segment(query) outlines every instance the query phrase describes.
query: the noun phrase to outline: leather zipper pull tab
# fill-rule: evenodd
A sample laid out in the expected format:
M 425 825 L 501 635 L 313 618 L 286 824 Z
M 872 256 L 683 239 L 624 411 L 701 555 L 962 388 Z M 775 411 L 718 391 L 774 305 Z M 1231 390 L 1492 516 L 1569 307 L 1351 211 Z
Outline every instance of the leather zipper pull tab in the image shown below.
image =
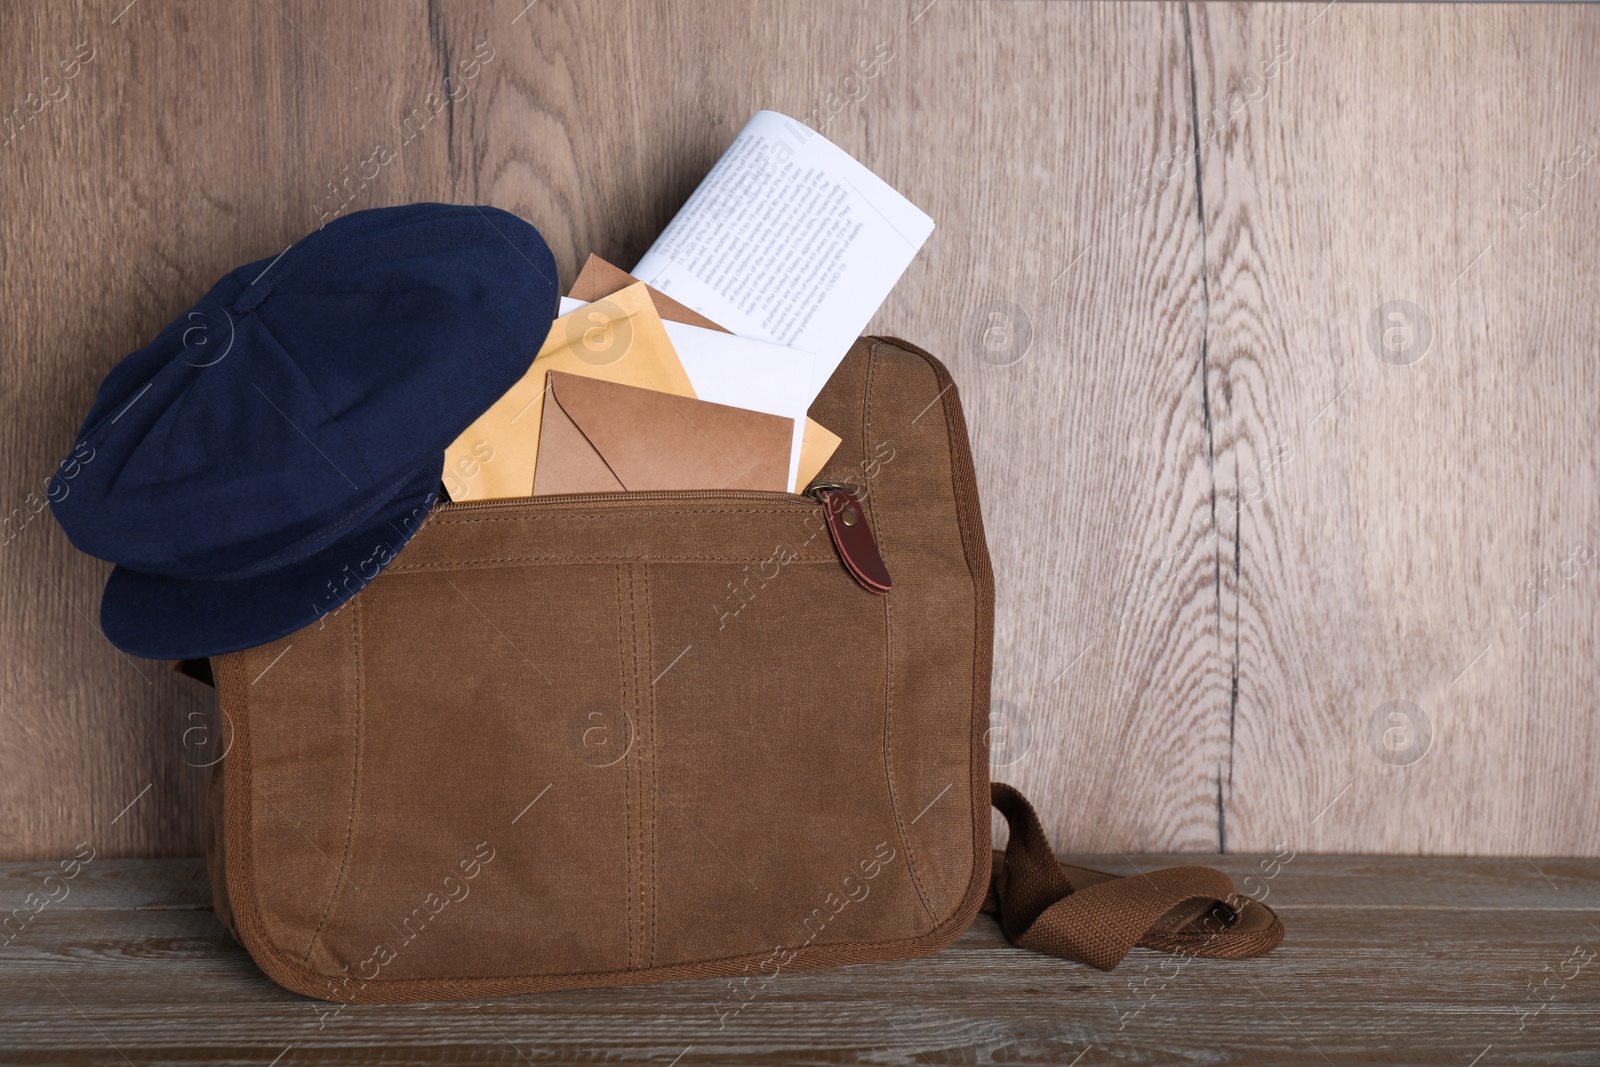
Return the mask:
M 836 549 L 846 569 L 863 588 L 878 595 L 887 595 L 892 583 L 867 521 L 866 514 L 853 491 L 846 486 L 835 484 L 821 484 L 810 487 L 807 492 L 821 503 L 829 531 Z

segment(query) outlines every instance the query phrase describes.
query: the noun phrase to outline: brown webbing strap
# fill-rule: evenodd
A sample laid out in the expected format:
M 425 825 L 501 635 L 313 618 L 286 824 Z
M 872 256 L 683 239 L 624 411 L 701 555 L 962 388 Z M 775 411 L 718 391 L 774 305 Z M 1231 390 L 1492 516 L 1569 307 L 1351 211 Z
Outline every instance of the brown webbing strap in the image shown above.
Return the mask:
M 1261 956 L 1279 943 L 1285 933 L 1281 921 L 1266 905 L 1239 897 L 1229 876 L 1211 868 L 1196 866 L 1173 867 L 1124 878 L 1059 863 L 1029 802 L 1012 786 L 994 782 L 990 797 L 1010 825 L 1010 838 L 1005 852 L 995 851 L 990 892 L 983 909 L 997 914 L 1007 939 L 1018 946 L 1090 964 L 1105 971 L 1114 968 L 1135 945 L 1195 956 L 1236 959 Z

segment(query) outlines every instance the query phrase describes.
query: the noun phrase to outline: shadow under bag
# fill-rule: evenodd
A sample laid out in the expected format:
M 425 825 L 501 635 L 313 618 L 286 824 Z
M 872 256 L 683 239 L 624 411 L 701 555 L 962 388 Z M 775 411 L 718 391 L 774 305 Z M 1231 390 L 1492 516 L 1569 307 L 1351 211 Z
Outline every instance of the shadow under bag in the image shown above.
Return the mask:
M 1110 969 L 1136 944 L 1193 955 L 1238 958 L 1266 953 L 1284 933 L 1276 916 L 1213 869 L 1185 866 L 1122 879 L 1059 864 L 1023 796 L 989 780 L 988 735 L 994 589 L 963 416 L 951 376 L 931 355 L 896 339 L 861 338 L 810 412 L 844 439 L 818 481 L 851 486 L 893 584 L 883 596 L 842 566 L 822 503 L 779 492 L 691 491 L 554 496 L 438 506 L 397 558 L 350 603 L 286 638 L 212 661 L 230 749 L 210 784 L 208 860 L 218 914 L 268 975 L 291 990 L 332 1001 L 377 1002 L 485 997 L 555 989 L 728 975 L 766 982 L 786 969 L 932 955 L 956 939 L 986 907 L 1016 944 Z M 990 801 L 1010 821 L 1008 850 L 990 853 Z M 376 562 L 354 557 L 345 566 L 356 576 Z

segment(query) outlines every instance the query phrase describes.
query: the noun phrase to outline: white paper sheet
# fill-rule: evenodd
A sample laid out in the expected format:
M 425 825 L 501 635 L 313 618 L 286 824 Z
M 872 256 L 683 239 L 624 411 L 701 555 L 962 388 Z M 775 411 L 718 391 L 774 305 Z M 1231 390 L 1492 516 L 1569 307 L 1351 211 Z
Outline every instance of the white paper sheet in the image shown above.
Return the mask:
M 816 353 L 820 359 L 805 404 L 819 392 L 935 227 L 932 219 L 845 152 L 799 122 L 772 111 L 757 112 L 631 273 L 738 335 Z

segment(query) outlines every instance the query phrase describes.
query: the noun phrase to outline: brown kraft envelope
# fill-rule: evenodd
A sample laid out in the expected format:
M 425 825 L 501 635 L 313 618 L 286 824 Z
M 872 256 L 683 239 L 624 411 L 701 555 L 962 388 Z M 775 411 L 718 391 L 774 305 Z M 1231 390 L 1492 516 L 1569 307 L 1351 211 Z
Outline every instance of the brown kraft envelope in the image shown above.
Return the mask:
M 634 276 L 592 253 L 588 258 L 568 294 L 571 298 L 589 303 L 608 297 L 639 281 Z M 841 438 L 811 418 L 807 418 L 803 435 L 798 484 L 792 489 L 799 491 L 809 484 L 826 463 L 840 443 Z M 659 315 L 663 319 L 725 333 L 732 333 L 723 327 L 655 288 L 646 285 L 647 292 Z
M 570 298 L 589 303 L 611 296 L 620 290 L 639 282 L 631 274 L 591 253 L 568 294 Z M 691 325 L 723 333 L 731 332 L 653 287 L 647 286 L 648 294 L 658 313 L 665 320 Z
M 540 432 L 533 494 L 686 489 L 736 489 L 785 491 L 793 424 L 787 418 L 552 370 Z

